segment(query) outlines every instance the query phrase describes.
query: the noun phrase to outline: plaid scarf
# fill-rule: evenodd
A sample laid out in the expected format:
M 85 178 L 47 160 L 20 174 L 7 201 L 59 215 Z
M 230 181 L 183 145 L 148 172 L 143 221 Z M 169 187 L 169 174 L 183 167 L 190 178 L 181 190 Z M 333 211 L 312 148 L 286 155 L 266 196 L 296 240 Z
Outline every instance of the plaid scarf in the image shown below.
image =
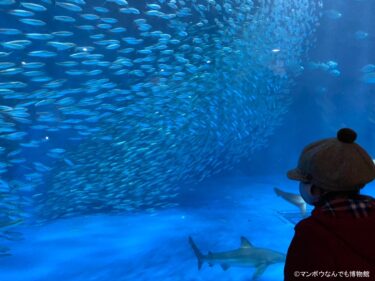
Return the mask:
M 338 212 L 350 212 L 355 218 L 359 218 L 368 217 L 369 212 L 371 212 L 375 207 L 375 202 L 374 198 L 367 196 L 363 196 L 359 195 L 351 198 L 339 198 L 328 200 L 320 207 L 323 212 L 328 212 L 336 217 Z

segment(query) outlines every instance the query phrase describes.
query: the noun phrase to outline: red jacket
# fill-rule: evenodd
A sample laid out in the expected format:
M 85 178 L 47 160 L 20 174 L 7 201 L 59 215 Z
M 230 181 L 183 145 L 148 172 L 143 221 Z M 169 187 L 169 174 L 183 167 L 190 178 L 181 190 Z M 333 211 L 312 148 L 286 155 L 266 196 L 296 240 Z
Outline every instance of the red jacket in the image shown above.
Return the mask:
M 362 274 L 364 280 L 375 280 L 375 202 L 373 198 L 365 196 L 358 195 L 350 199 L 336 199 L 326 203 L 324 206 L 316 207 L 313 211 L 311 216 L 299 222 L 295 227 L 295 234 L 288 250 L 284 271 L 285 281 L 292 280 L 317 279 L 342 280 L 349 277 L 360 277 Z

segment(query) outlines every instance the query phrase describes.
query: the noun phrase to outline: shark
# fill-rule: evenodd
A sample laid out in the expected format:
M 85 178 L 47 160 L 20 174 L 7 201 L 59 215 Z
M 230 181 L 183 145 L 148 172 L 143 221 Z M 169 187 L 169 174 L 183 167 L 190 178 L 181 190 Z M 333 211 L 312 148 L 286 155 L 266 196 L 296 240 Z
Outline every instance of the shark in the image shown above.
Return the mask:
M 306 203 L 300 195 L 292 193 L 286 192 L 276 187 L 275 186 L 274 190 L 277 195 L 283 198 L 283 199 L 296 206 L 300 209 L 300 212 L 303 217 L 306 215 Z
M 209 266 L 213 266 L 218 263 L 224 271 L 231 267 L 254 267 L 257 269 L 253 275 L 252 280 L 255 280 L 261 276 L 270 264 L 285 262 L 285 254 L 265 248 L 261 248 L 255 247 L 250 243 L 248 239 L 241 235 L 241 241 L 240 248 L 234 250 L 222 252 L 213 253 L 209 251 L 207 255 L 203 255 L 191 237 L 189 235 L 189 242 L 197 258 L 198 262 L 198 270 L 201 269 L 204 262 L 207 262 Z

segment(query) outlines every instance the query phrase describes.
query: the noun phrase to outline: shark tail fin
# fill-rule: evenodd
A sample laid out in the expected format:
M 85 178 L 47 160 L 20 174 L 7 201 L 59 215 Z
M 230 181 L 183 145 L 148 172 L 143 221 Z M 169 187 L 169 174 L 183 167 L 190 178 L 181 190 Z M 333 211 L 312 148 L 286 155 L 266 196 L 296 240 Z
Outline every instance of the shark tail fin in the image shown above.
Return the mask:
M 202 266 L 204 261 L 204 257 L 203 255 L 198 248 L 194 242 L 192 238 L 192 237 L 189 236 L 189 243 L 191 246 L 197 258 L 198 262 L 198 269 L 200 270 Z

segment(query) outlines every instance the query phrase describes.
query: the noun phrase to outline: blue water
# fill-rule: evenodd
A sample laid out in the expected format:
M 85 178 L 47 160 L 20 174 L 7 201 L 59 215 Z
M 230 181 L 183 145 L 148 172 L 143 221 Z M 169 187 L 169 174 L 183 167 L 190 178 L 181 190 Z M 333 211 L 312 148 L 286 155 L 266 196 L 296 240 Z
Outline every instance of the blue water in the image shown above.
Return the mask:
M 211 181 L 190 190 L 187 195 L 195 199 L 186 202 L 181 207 L 149 214 L 121 215 L 96 215 L 58 221 L 24 230 L 25 240 L 12 243 L 13 256 L 2 260 L 1 280 L 26 280 L 131 280 L 250 280 L 254 270 L 250 268 L 234 268 L 224 271 L 218 266 L 210 268 L 206 263 L 199 272 L 196 259 L 187 241 L 189 235 L 193 237 L 203 252 L 232 250 L 239 247 L 240 236 L 246 236 L 256 247 L 263 247 L 285 252 L 293 233 L 294 224 L 283 217 L 280 212 L 291 213 L 298 217 L 298 209 L 274 197 L 273 186 L 282 186 L 286 190 L 295 191 L 295 186 L 276 176 L 267 178 L 251 178 L 245 177 L 223 178 L 218 181 Z M 283 264 L 270 265 L 260 280 L 282 280 Z
M 206 263 L 199 272 L 196 259 L 187 241 L 189 235 L 193 237 L 203 253 L 231 250 L 239 247 L 239 236 L 246 236 L 253 245 L 276 250 L 282 252 L 286 252 L 294 232 L 294 222 L 301 219 L 298 209 L 273 194 L 273 186 L 281 187 L 286 191 L 297 193 L 297 186 L 280 175 L 271 175 L 267 177 L 232 177 L 209 181 L 188 191 L 186 196 L 191 196 L 192 200 L 186 201 L 182 207 L 157 212 L 152 214 L 114 215 L 101 214 L 57 221 L 41 226 L 22 228 L 25 236 L 24 240 L 11 243 L 13 256 L 2 259 L 1 280 L 27 281 L 62 280 L 171 280 L 251 280 L 254 268 L 234 268 L 224 271 L 219 266 L 209 267 Z M 283 262 L 269 266 L 265 273 L 257 280 L 283 280 Z M 374 184 L 370 184 L 362 192 L 375 196 Z
M 241 236 L 245 236 L 254 246 L 286 253 L 294 232 L 294 226 L 302 217 L 296 207 L 276 196 L 274 187 L 298 194 L 297 183 L 286 179 L 286 171 L 296 166 L 300 152 L 307 143 L 323 138 L 334 137 L 339 128 L 351 126 L 358 134 L 358 141 L 375 159 L 375 52 L 375 36 L 372 18 L 375 5 L 371 0 L 279 1 L 223 1 L 104 0 L 28 1 L 42 6 L 26 6 L 24 1 L 0 0 L 0 226 L 17 220 L 23 223 L 0 228 L 0 281 L 199 281 L 247 281 L 252 279 L 255 267 L 232 267 L 225 271 L 218 265 L 210 267 L 206 262 L 199 271 L 197 259 L 187 240 L 191 236 L 203 254 L 239 249 Z M 283 262 L 269 266 L 258 280 L 283 281 Z M 51 51 L 54 57 L 34 57 L 32 51 Z M 51 41 L 76 44 L 60 51 Z M 361 193 L 375 196 L 374 184 L 369 184 Z M 30 33 L 47 34 L 49 39 L 30 39 Z M 25 18 L 37 19 L 42 26 L 21 22 Z M 35 70 L 26 64 L 35 62 L 45 64 Z M 100 19 L 83 19 L 84 14 L 98 15 Z M 155 16 L 145 12 L 159 10 L 166 14 Z M 32 10 L 33 16 L 15 16 Z M 59 31 L 70 32 L 68 36 L 52 34 Z M 127 28 L 124 33 L 118 33 L 120 27 Z M 115 40 L 105 44 L 101 40 Z

